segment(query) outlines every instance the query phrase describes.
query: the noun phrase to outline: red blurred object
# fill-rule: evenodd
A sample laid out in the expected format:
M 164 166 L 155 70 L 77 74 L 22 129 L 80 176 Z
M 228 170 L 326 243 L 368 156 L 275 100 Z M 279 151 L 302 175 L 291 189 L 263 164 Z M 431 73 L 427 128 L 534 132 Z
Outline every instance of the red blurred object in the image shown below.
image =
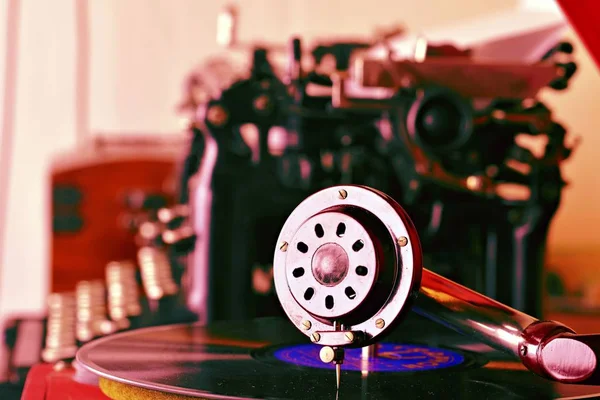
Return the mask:
M 72 291 L 79 280 L 104 279 L 106 264 L 112 261 L 136 260 L 135 230 L 152 209 L 170 205 L 174 202 L 178 160 L 183 151 L 182 143 L 176 139 L 160 140 L 156 138 L 136 138 L 130 139 L 117 137 L 109 139 L 97 139 L 89 145 L 56 158 L 51 170 L 52 202 L 51 276 L 50 291 L 55 292 Z
M 33 367 L 28 374 L 24 389 L 22 396 L 22 400 L 47 400 L 70 399 L 101 400 L 108 400 L 109 398 L 102 393 L 99 387 L 76 382 L 73 378 L 75 371 L 71 368 L 65 368 L 58 371 L 54 369 L 53 365 L 47 364 L 40 364 Z
M 556 0 L 573 28 L 586 47 L 588 51 L 596 63 L 600 68 L 600 35 L 597 27 L 600 20 L 600 2 L 597 0 Z

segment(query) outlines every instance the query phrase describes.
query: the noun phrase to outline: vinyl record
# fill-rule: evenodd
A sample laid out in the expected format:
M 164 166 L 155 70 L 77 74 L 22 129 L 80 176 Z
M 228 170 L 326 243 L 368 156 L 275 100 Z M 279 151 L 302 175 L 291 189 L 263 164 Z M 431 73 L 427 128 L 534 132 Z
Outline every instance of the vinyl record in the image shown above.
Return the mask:
M 84 345 L 77 355 L 78 363 L 103 379 L 102 388 L 116 399 L 157 398 L 159 392 L 208 399 L 393 399 L 401 397 L 405 399 L 449 398 L 472 399 L 590 398 L 600 391 L 600 387 L 556 384 L 537 376 L 525 369 L 519 361 L 416 315 L 411 315 L 397 330 L 378 345 L 376 356 L 365 361 L 359 349 L 347 350 L 342 370 L 341 389 L 336 394 L 334 366 L 322 363 L 318 356 L 320 346 L 311 343 L 286 320 L 269 318 L 251 321 L 218 323 L 211 326 L 179 325 L 148 328 L 107 337 Z

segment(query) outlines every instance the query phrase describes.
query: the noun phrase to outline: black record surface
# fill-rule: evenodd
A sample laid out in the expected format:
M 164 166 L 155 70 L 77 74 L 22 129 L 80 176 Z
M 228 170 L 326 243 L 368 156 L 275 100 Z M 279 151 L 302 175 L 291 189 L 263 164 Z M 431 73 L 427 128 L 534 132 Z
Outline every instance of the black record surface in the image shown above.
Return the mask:
M 510 399 L 583 398 L 600 392 L 600 388 L 551 383 L 525 370 L 519 362 L 419 316 L 411 315 L 381 346 L 380 355 L 370 362 L 371 367 L 361 366 L 355 353 L 349 351 L 343 366 L 340 392 L 336 393 L 334 371 L 317 359 L 318 347 L 314 346 L 286 320 L 270 318 L 239 322 L 218 323 L 211 326 L 179 325 L 148 328 L 115 335 L 89 343 L 78 352 L 77 359 L 82 365 L 102 377 L 139 387 L 203 398 L 268 399 L 423 399 L 431 398 L 466 399 Z

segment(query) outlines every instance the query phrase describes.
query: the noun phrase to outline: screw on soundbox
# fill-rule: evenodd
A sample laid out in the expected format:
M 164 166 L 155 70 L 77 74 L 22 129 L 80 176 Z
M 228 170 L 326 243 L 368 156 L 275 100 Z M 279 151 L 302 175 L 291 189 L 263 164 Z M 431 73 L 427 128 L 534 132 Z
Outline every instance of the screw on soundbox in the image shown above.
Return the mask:
M 403 236 L 399 238 L 398 241 L 399 246 L 404 247 L 408 244 L 408 239 L 405 237 Z
M 338 194 L 340 199 L 346 199 L 348 195 L 347 191 L 343 189 L 339 190 Z
M 288 243 L 284 241 L 284 242 L 281 243 L 279 247 L 282 252 L 286 252 L 288 247 Z
M 304 330 L 308 330 L 310 329 L 312 325 L 310 321 L 309 320 L 305 320 L 303 321 L 302 322 L 302 326 Z
M 380 318 L 375 321 L 376 328 L 380 329 L 384 328 L 385 324 L 385 321 L 382 319 Z
M 311 340 L 316 343 L 317 342 L 319 342 L 321 338 L 321 336 L 318 332 L 314 332 L 311 336 Z

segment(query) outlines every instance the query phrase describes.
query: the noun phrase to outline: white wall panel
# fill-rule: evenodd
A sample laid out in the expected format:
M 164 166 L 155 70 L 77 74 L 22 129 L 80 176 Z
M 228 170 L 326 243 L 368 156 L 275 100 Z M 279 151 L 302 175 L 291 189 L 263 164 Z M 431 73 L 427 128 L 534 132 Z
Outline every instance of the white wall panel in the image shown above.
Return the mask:
M 0 39 L 0 168 L 2 168 L 9 163 L 8 159 L 3 158 L 4 151 L 8 145 L 5 142 L 7 135 L 5 135 L 4 118 L 6 113 L 10 112 L 10 109 L 5 109 L 6 70 L 7 64 L 8 33 L 9 27 L 8 21 L 9 9 L 8 1 L 2 1 L 0 4 L 0 30 L 1 34 Z M 5 214 L 8 194 L 3 183 L 6 179 L 0 169 L 0 285 L 2 281 L 2 272 L 3 268 L 2 257 L 2 251 L 4 242 L 3 238 L 6 230 Z M 1 309 L 2 297 L 0 294 L 0 307 Z
M 175 113 L 175 106 L 180 99 L 183 79 L 188 72 L 204 58 L 222 52 L 216 43 L 216 17 L 225 1 L 213 1 L 182 0 L 175 2 L 168 0 L 149 1 L 145 0 L 107 0 L 99 2 L 90 2 L 92 48 L 91 97 L 91 126 L 96 130 L 106 131 L 155 132 L 170 132 L 178 128 L 178 119 Z M 284 22 L 279 16 L 285 16 L 285 1 L 253 0 L 245 3 L 242 9 L 243 14 L 239 29 L 240 39 L 245 40 L 264 38 L 277 39 Z
M 2 257 L 2 278 L 0 282 L 0 311 L 5 312 L 37 309 L 42 306 L 47 278 L 48 254 L 48 237 L 46 228 L 48 196 L 46 190 L 47 163 L 54 152 L 74 146 L 75 124 L 74 40 L 74 0 L 58 0 L 51 2 L 22 0 L 20 12 L 16 84 L 17 88 L 14 112 L 14 136 L 12 142 L 12 159 L 5 227 L 6 231 Z
M 8 1 L 0 1 L 0 126 L 2 126 L 4 114 L 2 110 L 4 110 L 5 73 L 6 61 L 7 40 L 6 33 L 8 25 Z M 0 128 L 0 146 L 1 146 L 3 134 L 3 130 Z

